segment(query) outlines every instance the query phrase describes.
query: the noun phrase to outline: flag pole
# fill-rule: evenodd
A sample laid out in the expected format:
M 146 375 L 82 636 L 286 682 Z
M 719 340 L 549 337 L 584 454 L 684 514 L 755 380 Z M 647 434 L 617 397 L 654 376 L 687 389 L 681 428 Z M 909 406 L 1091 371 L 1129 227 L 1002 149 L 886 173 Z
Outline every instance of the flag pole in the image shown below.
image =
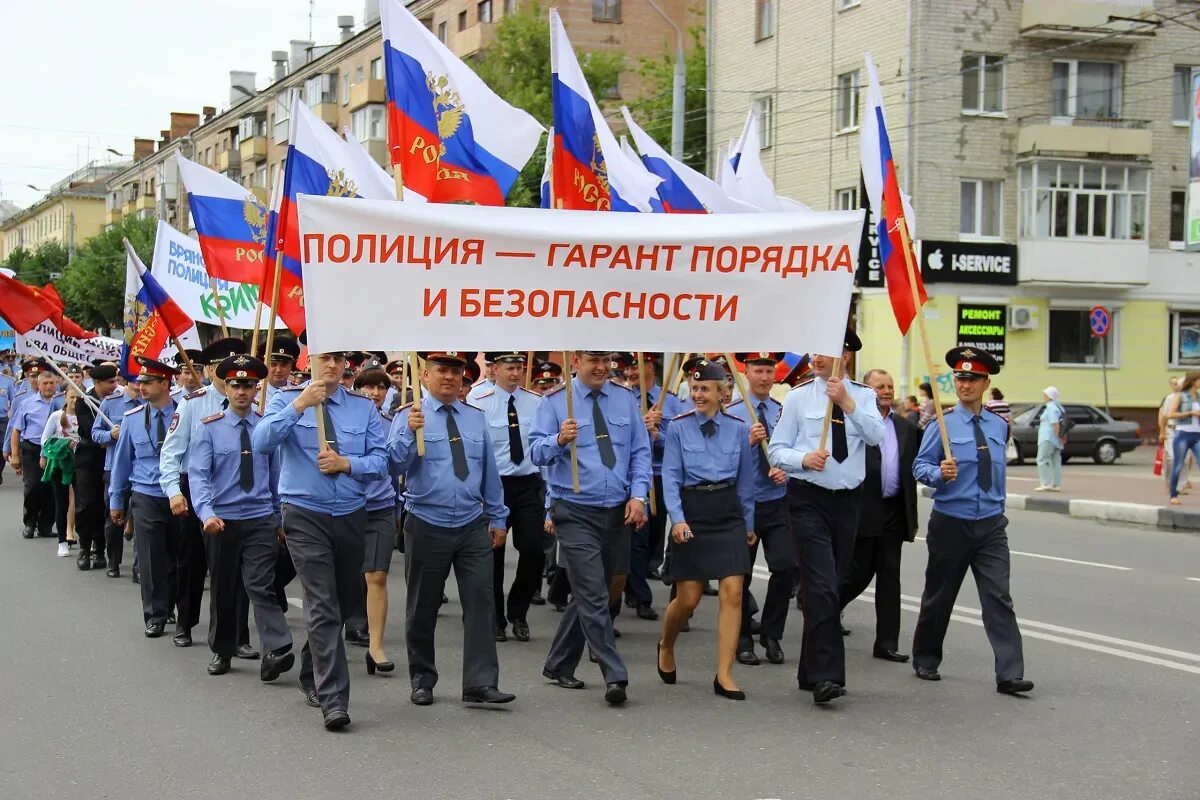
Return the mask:
M 34 344 L 33 348 L 36 352 L 59 377 L 69 384 L 73 383 L 69 377 L 58 367 L 51 356 L 39 347 Z M 79 394 L 83 399 L 86 405 L 101 419 L 112 427 L 115 424 L 101 412 L 99 406 L 93 402 L 92 398 L 87 395 L 86 391 L 80 391 Z
M 736 369 L 736 364 L 732 353 L 725 353 L 726 358 L 730 365 L 735 382 L 746 406 L 747 413 L 751 426 L 757 425 L 760 421 L 748 391 L 748 382 L 745 375 Z M 768 455 L 767 446 L 767 441 L 763 440 L 759 444 L 764 455 Z
M 261 324 L 261 318 L 263 305 L 261 292 L 258 292 L 255 315 L 254 328 L 252 335 L 251 349 L 251 353 L 257 357 L 259 336 Z
M 533 364 L 535 351 L 527 351 L 527 356 L 524 385 L 527 389 L 531 387 L 532 382 Z
M 397 201 L 403 201 L 404 197 L 404 186 L 402 164 L 395 163 L 393 166 L 393 174 Z
M 952 457 L 947 429 L 937 387 L 938 372 L 932 356 L 918 289 L 916 266 L 914 262 L 913 247 L 906 220 L 902 214 L 897 222 L 904 252 L 909 284 L 911 289 L 915 316 L 917 321 L 927 368 L 930 376 L 930 388 L 944 453 L 947 460 Z
M 410 385 L 413 395 L 412 410 L 419 413 L 422 409 L 421 386 L 418 375 L 420 364 L 420 357 L 413 351 L 407 352 L 407 358 L 412 359 L 409 373 Z M 423 457 L 426 451 L 423 427 L 415 430 L 415 436 L 417 455 Z
M 226 319 L 218 289 L 218 285 L 216 280 L 210 273 L 209 280 L 213 292 L 214 304 L 216 309 L 223 338 L 228 338 L 229 334 Z
M 680 353 L 680 363 L 672 382 L 669 387 L 672 394 L 676 394 L 681 386 L 685 376 L 684 365 L 694 353 Z M 664 386 L 664 393 L 660 395 L 656 408 L 661 409 L 668 386 Z
M 648 410 L 648 391 L 645 380 L 643 358 L 643 353 L 639 351 L 635 355 L 637 362 L 639 380 L 640 396 L 640 404 L 643 417 L 647 416 Z M 653 481 L 651 483 L 648 497 L 650 514 L 657 516 L 656 499 Z M 660 425 L 660 437 L 662 434 L 662 430 Z
M 562 351 L 564 366 L 564 371 L 566 375 L 566 401 L 568 418 L 574 418 L 574 395 L 573 380 L 570 370 L 568 351 Z M 573 492 L 580 493 L 580 486 L 578 455 L 576 441 L 573 439 L 569 444 Z
M 269 353 L 273 349 L 278 300 L 280 288 L 282 261 L 282 247 L 277 249 L 274 267 L 272 291 L 270 304 L 271 310 L 269 315 L 265 346 L 265 352 Z M 263 381 L 260 392 L 259 407 L 265 413 L 267 396 L 267 381 Z

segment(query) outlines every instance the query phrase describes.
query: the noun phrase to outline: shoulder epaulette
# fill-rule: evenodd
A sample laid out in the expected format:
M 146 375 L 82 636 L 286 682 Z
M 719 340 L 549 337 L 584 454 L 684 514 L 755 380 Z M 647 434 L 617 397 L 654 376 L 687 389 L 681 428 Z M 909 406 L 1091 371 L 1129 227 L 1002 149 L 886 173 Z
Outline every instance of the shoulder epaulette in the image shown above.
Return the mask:
M 207 424 L 222 419 L 226 413 L 222 411 L 207 416 L 201 419 L 201 423 Z
M 143 409 L 143 405 L 139 405 L 134 408 L 127 410 L 124 414 L 124 416 L 127 416 Z
M 537 393 L 527 388 L 522 386 L 517 386 L 518 390 L 525 393 L 529 394 L 535 397 L 541 397 Z
M 345 389 L 345 393 L 353 397 L 362 399 L 366 400 L 370 400 L 366 395 L 354 390 L 350 389 Z M 375 401 L 371 401 L 373 405 L 374 402 Z
M 495 389 L 490 389 L 478 395 L 474 395 L 471 399 L 476 399 L 474 400 L 483 399 L 489 397 L 495 394 Z
M 557 386 L 544 394 L 543 397 L 548 397 L 553 395 L 566 389 L 566 383 Z
M 694 408 L 673 417 L 672 416 L 672 420 L 676 420 L 684 418 L 689 416 L 695 414 L 697 409 Z
M 204 396 L 207 392 L 207 387 L 203 387 L 193 392 L 189 393 L 185 395 L 184 399 L 189 400 L 200 397 Z
M 609 382 L 613 385 L 623 389 L 630 392 L 634 392 L 632 388 L 619 381 L 615 378 L 608 378 Z
M 722 409 L 720 412 L 722 415 L 727 417 L 740 423 L 747 424 L 745 420 L 743 420 L 739 417 L 728 413 L 727 409 Z
M 395 410 L 394 414 L 399 414 L 399 413 L 412 407 L 414 403 L 409 402 L 402 405 Z
M 801 382 L 788 391 L 794 391 L 798 389 L 808 385 L 814 381 L 815 381 L 815 377 L 813 378 L 809 378 Z
M 482 413 L 480 414 L 484 413 L 482 409 L 467 402 L 462 401 L 462 405 Z
M 726 407 L 726 409 L 731 408 L 735 406 L 740 403 L 744 403 L 744 397 L 740 397 L 730 402 Z
M 397 412 L 392 412 L 381 410 L 380 414 L 383 419 L 389 422 L 393 421 L 395 417 Z
M 862 387 L 867 388 L 872 388 L 868 386 L 868 385 L 852 379 L 846 379 L 846 381 L 852 384 Z
M 300 386 L 292 386 L 280 387 L 277 391 L 284 392 L 302 391 L 306 387 Z

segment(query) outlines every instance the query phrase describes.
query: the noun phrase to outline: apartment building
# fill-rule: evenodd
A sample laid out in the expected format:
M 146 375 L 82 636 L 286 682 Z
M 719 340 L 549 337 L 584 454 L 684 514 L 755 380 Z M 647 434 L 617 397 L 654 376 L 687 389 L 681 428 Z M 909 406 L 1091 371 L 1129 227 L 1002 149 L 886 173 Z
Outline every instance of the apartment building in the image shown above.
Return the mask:
M 59 242 L 72 254 L 78 244 L 102 231 L 105 219 L 105 183 L 110 176 L 123 169 L 127 162 L 108 164 L 92 162 L 53 185 L 39 201 L 25 209 L 6 215 L 0 222 L 0 261 L 6 260 L 13 251 L 19 248 L 31 251 L 48 242 Z
M 877 64 L 901 186 L 913 197 L 919 258 L 931 300 L 924 311 L 935 355 L 958 343 L 984 347 L 1003 357 L 1005 371 L 996 382 L 1013 401 L 1037 401 L 1044 386 L 1057 385 L 1067 400 L 1103 403 L 1104 360 L 1113 412 L 1137 416 L 1160 402 L 1169 376 L 1200 365 L 1200 257 L 1183 251 L 1185 193 L 1188 177 L 1191 68 L 1200 65 L 1196 2 L 1153 0 L 1024 0 L 1008 3 L 942 0 L 756 0 L 743 4 L 713 3 L 710 33 L 711 140 L 714 147 L 737 135 L 750 104 L 761 112 L 765 163 L 780 191 L 819 209 L 861 207 L 858 130 L 865 80 L 863 53 L 871 52 Z M 890 369 L 907 395 L 929 376 L 919 345 L 897 336 L 872 242 L 864 237 L 854 315 L 865 345 L 858 366 Z M 1102 305 L 1112 313 L 1112 328 L 1103 341 L 1090 333 L 1090 310 Z

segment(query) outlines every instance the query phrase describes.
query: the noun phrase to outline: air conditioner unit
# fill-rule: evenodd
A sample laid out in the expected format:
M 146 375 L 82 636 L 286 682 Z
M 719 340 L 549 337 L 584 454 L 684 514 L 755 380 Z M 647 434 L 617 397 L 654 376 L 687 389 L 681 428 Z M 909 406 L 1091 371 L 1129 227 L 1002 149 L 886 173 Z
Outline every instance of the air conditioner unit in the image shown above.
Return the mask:
M 1036 330 L 1039 326 L 1038 314 L 1039 310 L 1037 306 L 1015 305 L 1009 307 L 1008 326 L 1009 330 Z

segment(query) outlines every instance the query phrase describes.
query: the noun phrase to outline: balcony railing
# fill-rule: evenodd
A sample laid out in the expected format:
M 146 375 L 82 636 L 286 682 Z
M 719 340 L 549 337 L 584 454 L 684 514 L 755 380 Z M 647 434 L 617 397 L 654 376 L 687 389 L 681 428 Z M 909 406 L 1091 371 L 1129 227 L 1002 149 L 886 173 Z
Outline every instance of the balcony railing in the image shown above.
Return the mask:
M 1036 115 L 1019 118 L 1018 154 L 1043 153 L 1070 153 L 1087 155 L 1092 154 L 1110 156 L 1151 157 L 1153 148 L 1152 133 L 1149 120 L 1105 118 L 1067 118 L 1044 115 Z

